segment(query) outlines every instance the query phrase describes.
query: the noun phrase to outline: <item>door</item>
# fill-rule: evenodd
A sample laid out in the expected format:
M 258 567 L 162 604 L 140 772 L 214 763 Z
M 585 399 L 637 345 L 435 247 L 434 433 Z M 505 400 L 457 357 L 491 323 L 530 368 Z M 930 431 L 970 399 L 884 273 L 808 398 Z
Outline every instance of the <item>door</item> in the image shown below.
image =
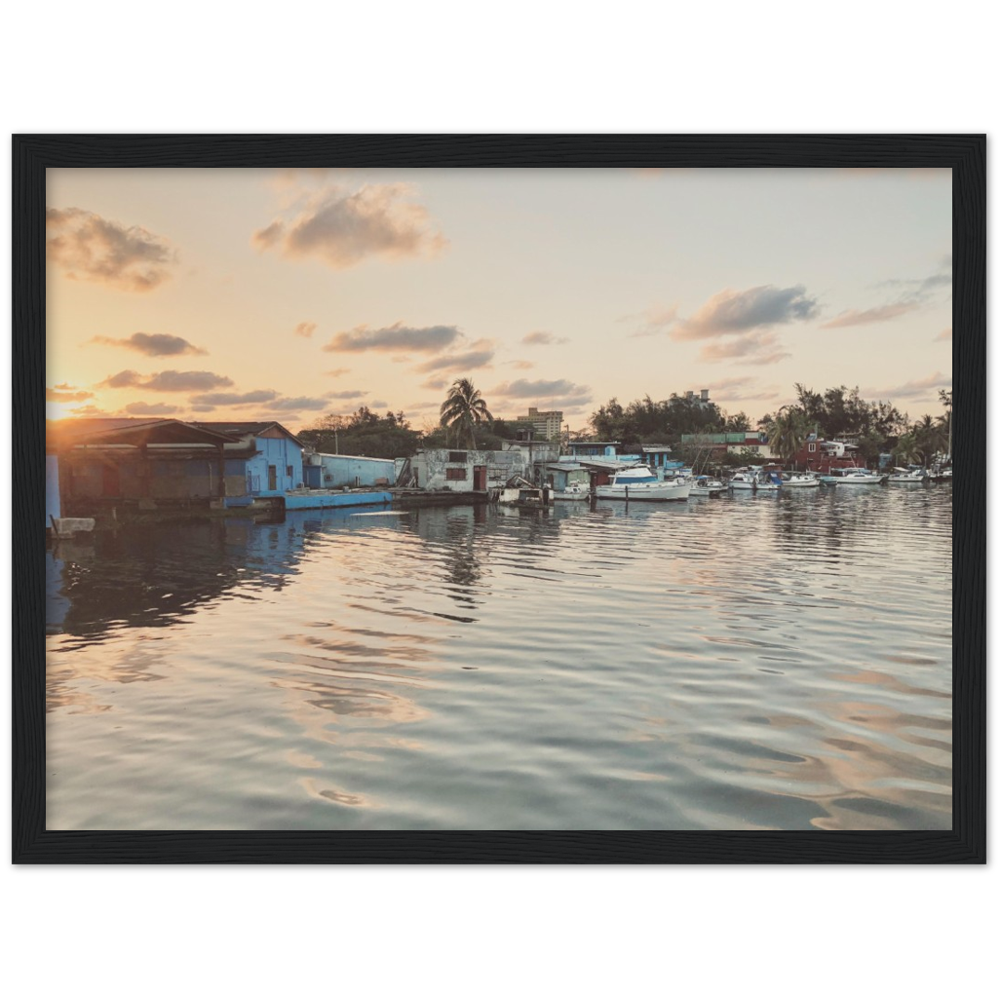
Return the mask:
M 274 465 L 268 465 L 268 491 L 277 491 L 277 467 Z
M 473 489 L 477 491 L 485 491 L 487 488 L 487 466 L 474 466 Z

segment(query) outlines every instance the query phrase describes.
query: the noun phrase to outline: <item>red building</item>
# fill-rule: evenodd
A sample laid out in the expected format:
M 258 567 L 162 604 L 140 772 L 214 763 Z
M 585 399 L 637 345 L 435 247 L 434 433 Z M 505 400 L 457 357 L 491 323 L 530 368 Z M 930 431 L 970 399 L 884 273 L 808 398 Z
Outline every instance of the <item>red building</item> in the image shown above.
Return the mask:
M 820 473 L 826 473 L 833 468 L 865 467 L 865 462 L 861 457 L 857 445 L 846 440 L 828 441 L 818 440 L 816 435 L 810 435 L 791 461 L 793 467 Z

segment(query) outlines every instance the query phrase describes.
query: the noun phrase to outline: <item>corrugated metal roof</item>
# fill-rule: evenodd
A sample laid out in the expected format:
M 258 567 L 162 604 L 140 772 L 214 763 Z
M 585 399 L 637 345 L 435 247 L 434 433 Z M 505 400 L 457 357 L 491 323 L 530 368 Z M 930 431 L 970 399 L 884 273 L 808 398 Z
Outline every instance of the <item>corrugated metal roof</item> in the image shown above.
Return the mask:
M 248 434 L 257 435 L 273 427 L 277 427 L 292 440 L 303 447 L 302 441 L 278 422 L 272 421 L 192 421 L 192 425 L 213 431 L 240 436 L 244 436 Z

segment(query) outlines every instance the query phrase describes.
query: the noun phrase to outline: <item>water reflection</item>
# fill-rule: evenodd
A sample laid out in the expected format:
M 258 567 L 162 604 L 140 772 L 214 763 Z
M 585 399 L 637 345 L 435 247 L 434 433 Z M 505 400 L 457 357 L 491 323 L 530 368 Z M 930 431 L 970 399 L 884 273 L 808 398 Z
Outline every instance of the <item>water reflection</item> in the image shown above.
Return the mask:
M 853 493 L 830 491 L 661 506 L 602 502 L 505 513 L 485 506 L 415 509 L 380 518 L 340 511 L 295 513 L 272 525 L 234 518 L 122 530 L 47 553 L 50 820 L 53 828 L 740 828 L 946 828 L 950 823 L 950 490 Z

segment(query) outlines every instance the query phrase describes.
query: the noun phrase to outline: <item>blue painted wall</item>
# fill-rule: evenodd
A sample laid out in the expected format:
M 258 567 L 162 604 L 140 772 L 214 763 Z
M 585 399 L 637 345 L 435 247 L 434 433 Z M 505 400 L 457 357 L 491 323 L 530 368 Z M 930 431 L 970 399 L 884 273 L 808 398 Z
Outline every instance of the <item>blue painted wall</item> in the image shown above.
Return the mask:
M 255 440 L 255 446 L 259 453 L 246 461 L 246 470 L 248 485 L 248 492 L 261 496 L 275 496 L 282 495 L 288 490 L 299 488 L 304 485 L 301 446 L 286 438 L 257 438 Z M 269 489 L 268 466 L 274 466 L 276 471 L 275 489 Z
M 61 508 L 59 488 L 59 472 L 58 455 L 46 455 L 46 519 L 45 523 L 47 528 L 51 527 L 50 517 L 61 518 Z
M 324 488 L 338 488 L 346 486 L 375 486 L 376 480 L 383 479 L 391 486 L 395 481 L 395 463 L 393 459 L 375 459 L 352 456 L 332 455 L 322 454 L 321 458 L 322 464 L 319 468 L 322 470 L 320 486 Z

